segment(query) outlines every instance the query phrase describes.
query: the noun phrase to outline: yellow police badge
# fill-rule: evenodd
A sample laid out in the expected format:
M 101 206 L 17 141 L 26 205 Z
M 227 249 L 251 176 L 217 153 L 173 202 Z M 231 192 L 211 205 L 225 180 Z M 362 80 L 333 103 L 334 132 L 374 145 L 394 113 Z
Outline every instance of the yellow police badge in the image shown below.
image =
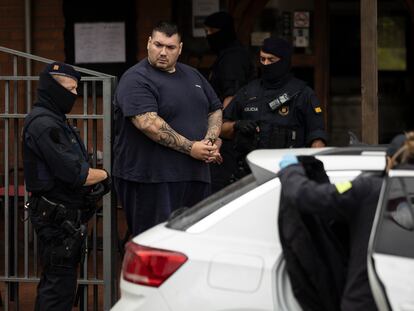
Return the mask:
M 278 111 L 280 115 L 284 116 L 288 115 L 289 111 L 289 106 L 284 106 L 280 107 Z

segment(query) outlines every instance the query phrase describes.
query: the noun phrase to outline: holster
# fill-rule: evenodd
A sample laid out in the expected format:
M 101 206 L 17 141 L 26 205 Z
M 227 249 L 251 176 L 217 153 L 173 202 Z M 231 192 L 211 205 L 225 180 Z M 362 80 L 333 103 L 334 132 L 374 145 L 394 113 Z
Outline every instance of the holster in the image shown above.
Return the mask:
M 41 260 L 45 268 L 74 268 L 82 261 L 86 251 L 85 244 L 85 239 L 87 236 L 87 226 L 81 223 L 81 210 L 74 208 L 69 208 L 62 204 L 53 202 L 42 196 L 30 197 L 25 207 L 28 208 L 31 221 L 36 231 L 39 235 L 39 239 L 41 246 Z
M 63 229 L 66 234 L 66 238 L 58 242 L 51 245 L 50 254 L 50 265 L 53 267 L 65 267 L 72 268 L 83 262 L 86 251 L 85 242 L 87 235 L 87 228 L 85 225 L 81 225 L 77 228 L 73 223 L 69 221 L 65 221 L 62 225 Z

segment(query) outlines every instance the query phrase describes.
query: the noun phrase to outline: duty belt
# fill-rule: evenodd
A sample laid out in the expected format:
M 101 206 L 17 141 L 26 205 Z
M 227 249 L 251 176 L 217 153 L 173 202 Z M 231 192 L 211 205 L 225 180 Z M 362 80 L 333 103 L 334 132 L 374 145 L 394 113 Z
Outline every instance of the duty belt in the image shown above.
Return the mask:
M 37 205 L 38 212 L 42 215 L 41 216 L 48 220 L 57 224 L 60 224 L 67 220 L 77 223 L 79 221 L 80 213 L 79 209 L 75 208 L 71 208 L 61 203 L 56 203 L 52 201 L 41 195 L 37 198 L 41 199 Z

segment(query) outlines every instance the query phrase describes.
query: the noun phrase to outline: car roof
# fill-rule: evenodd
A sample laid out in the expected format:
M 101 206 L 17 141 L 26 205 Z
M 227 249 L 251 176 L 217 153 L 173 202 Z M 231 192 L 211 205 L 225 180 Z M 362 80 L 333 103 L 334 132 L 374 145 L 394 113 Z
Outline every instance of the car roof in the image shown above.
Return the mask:
M 386 161 L 386 146 L 359 146 L 357 147 L 337 147 L 315 148 L 283 149 L 271 149 L 255 150 L 247 155 L 247 161 L 256 179 L 260 182 L 266 181 L 275 178 L 279 170 L 279 163 L 283 156 L 287 154 L 292 154 L 297 156 L 302 155 L 312 155 L 323 162 L 326 171 L 381 171 L 385 169 Z

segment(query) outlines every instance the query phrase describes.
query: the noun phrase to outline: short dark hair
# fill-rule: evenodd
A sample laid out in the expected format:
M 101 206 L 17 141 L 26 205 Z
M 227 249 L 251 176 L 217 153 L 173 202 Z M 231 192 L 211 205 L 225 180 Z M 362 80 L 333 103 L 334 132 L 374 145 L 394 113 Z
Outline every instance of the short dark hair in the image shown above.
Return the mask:
M 152 31 L 152 36 L 155 31 L 165 34 L 168 37 L 170 37 L 176 34 L 177 34 L 181 41 L 181 34 L 178 29 L 177 25 L 171 22 L 165 21 L 159 21 L 155 26 Z

